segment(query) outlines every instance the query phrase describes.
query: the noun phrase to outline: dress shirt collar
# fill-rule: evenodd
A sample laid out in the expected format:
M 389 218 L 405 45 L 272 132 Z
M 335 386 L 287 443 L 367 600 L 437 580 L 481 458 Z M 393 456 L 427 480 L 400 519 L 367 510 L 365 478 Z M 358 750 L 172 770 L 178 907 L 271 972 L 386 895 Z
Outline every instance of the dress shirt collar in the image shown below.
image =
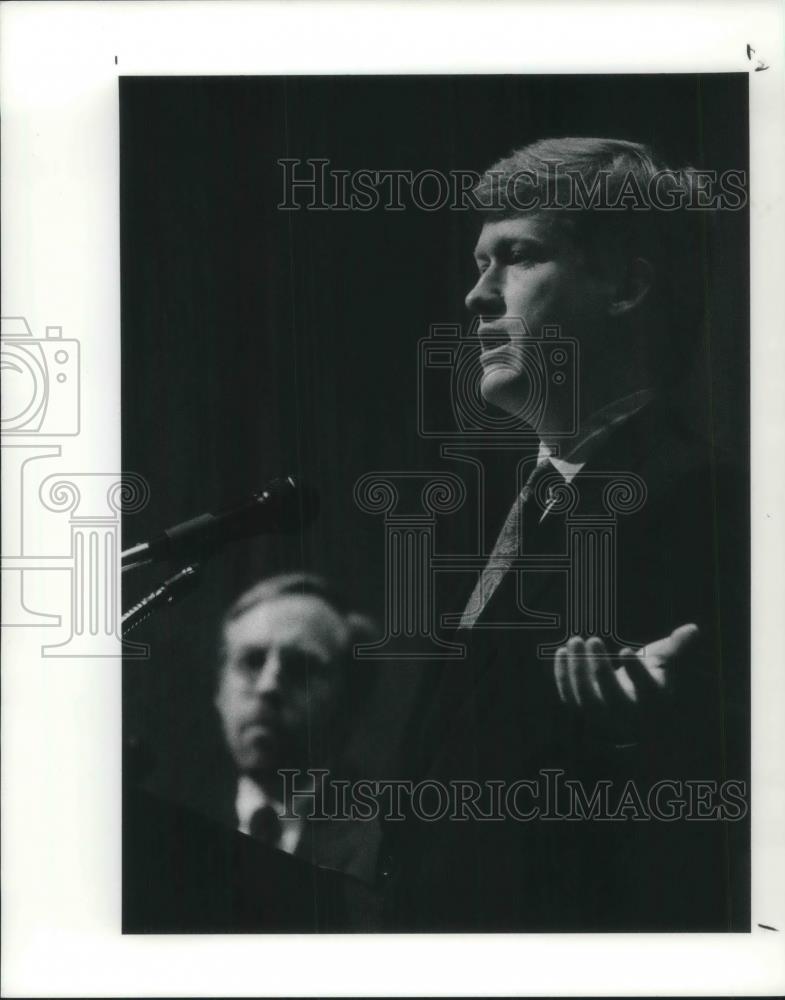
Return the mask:
M 299 843 L 304 829 L 305 821 L 303 815 L 284 816 L 284 805 L 269 795 L 260 785 L 247 775 L 241 775 L 238 781 L 237 793 L 235 803 L 239 831 L 250 836 L 250 824 L 257 811 L 268 806 L 273 807 L 279 818 L 281 832 L 277 848 L 293 855 Z M 296 811 L 296 800 L 293 812 Z
M 561 457 L 554 457 L 551 448 L 541 441 L 538 459 L 538 463 L 549 458 L 552 464 L 568 483 L 579 473 L 590 456 L 602 442 L 611 429 L 616 427 L 631 417 L 654 399 L 654 393 L 650 390 L 638 390 L 603 407 L 590 416 L 584 423 L 580 433 L 577 438 L 568 443 L 565 455 Z

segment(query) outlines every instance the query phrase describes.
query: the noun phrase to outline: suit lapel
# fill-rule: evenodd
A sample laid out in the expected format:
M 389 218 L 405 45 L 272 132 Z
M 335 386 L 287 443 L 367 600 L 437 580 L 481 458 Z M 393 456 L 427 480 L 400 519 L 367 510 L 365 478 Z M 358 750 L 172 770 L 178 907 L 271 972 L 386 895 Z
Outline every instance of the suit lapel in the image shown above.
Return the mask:
M 651 466 L 657 467 L 661 460 L 680 470 L 679 445 L 693 439 L 688 431 L 675 425 L 671 414 L 666 414 L 656 402 L 652 402 L 609 433 L 585 467 L 579 471 L 571 482 L 578 495 L 578 509 L 584 514 L 604 513 L 603 494 L 607 479 L 615 473 L 645 472 Z M 545 474 L 539 482 L 540 470 L 539 466 L 512 505 L 488 562 L 481 573 L 462 615 L 461 628 L 483 627 L 494 605 L 499 604 L 501 592 L 517 574 L 509 572 L 514 558 L 535 552 L 558 552 L 564 541 L 557 538 L 564 519 L 551 511 L 540 494 L 549 481 Z M 551 573 L 528 574 L 527 597 L 536 599 L 553 580 Z M 564 482 L 559 473 L 547 462 L 557 482 Z M 654 481 L 659 482 L 660 476 L 656 474 Z

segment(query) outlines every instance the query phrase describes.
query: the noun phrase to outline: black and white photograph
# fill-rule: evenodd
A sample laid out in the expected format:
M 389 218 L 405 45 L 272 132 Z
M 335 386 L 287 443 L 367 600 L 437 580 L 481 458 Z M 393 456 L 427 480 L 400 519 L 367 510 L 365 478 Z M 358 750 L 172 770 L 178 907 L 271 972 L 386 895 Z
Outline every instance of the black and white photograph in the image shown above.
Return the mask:
M 746 23 L 737 7 L 553 3 L 303 3 L 7 5 L 3 111 L 3 925 L 10 943 L 3 995 L 401 995 L 775 992 L 784 975 L 781 714 L 784 692 L 777 654 L 782 562 L 782 224 L 782 22 L 774 4 L 758 3 Z
M 126 802 L 124 908 L 128 931 L 256 930 L 541 931 L 741 931 L 749 929 L 749 412 L 748 75 L 254 78 L 120 79 L 123 464 L 145 477 L 152 501 L 124 521 L 125 538 L 151 540 L 127 551 L 124 592 L 140 595 L 187 569 L 194 587 L 126 634 L 151 644 L 150 662 L 125 661 L 126 783 L 153 795 Z

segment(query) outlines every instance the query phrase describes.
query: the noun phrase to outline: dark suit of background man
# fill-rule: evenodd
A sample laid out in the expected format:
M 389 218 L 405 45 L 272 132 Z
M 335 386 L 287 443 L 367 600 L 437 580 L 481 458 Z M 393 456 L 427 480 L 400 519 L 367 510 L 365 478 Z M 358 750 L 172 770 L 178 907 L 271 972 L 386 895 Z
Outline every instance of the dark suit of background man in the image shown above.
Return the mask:
M 489 204 L 475 249 L 478 278 L 465 303 L 480 320 L 481 391 L 486 401 L 532 425 L 540 441 L 539 455 L 522 456 L 521 483 L 539 458 L 547 482 L 522 489 L 502 527 L 492 556 L 465 603 L 458 636 L 468 645 L 468 660 L 443 666 L 426 682 L 426 694 L 409 731 L 413 776 L 443 780 L 507 781 L 535 777 L 542 768 L 560 769 L 590 791 L 597 781 L 610 780 L 617 791 L 631 778 L 643 793 L 656 781 L 747 779 L 748 758 L 748 505 L 744 455 L 724 455 L 710 437 L 710 395 L 700 374 L 712 328 L 702 313 L 710 220 L 706 212 L 646 210 L 570 210 L 546 206 L 555 160 L 589 192 L 600 171 L 606 171 L 611 202 L 630 175 L 642 192 L 662 166 L 644 146 L 608 139 L 556 139 L 536 143 L 493 165 L 477 192 Z M 748 832 L 746 823 L 717 819 L 708 797 L 701 820 L 656 820 L 419 821 L 412 816 L 386 830 L 383 870 L 390 926 L 411 930 L 717 931 L 748 928 Z M 510 563 L 515 556 L 565 554 L 569 518 L 608 518 L 608 483 L 631 473 L 645 484 L 643 500 L 616 504 L 615 587 L 604 603 L 611 611 L 583 636 L 565 635 L 566 601 L 596 601 L 610 577 L 580 578 L 568 596 L 562 569 L 518 572 Z M 527 340 L 551 324 L 579 344 L 575 391 L 532 400 Z M 567 436 L 570 398 L 578 400 L 578 434 Z M 672 176 L 670 192 L 689 191 L 690 171 Z M 557 186 L 561 205 L 569 195 L 562 177 Z
M 362 880 L 373 880 L 379 832 L 368 823 L 308 819 L 308 813 L 330 812 L 325 803 L 321 809 L 306 795 L 285 800 L 285 788 L 308 791 L 308 769 L 326 769 L 334 781 L 354 714 L 350 698 L 362 697 L 368 686 L 352 667 L 353 644 L 374 634 L 370 620 L 346 607 L 335 591 L 320 577 L 305 573 L 288 573 L 266 579 L 244 592 L 231 606 L 222 625 L 222 660 L 215 700 L 226 742 L 238 773 L 233 820 L 239 831 L 272 847 L 316 865 L 342 871 Z M 279 772 L 283 768 L 299 772 L 288 787 Z

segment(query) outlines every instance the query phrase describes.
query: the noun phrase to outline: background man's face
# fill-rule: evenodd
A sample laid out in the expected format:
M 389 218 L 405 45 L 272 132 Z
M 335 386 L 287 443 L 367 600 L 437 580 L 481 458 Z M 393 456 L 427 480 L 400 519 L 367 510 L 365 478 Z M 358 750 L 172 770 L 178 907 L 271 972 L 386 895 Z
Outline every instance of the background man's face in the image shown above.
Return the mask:
M 562 337 L 577 337 L 582 349 L 591 346 L 590 335 L 598 330 L 603 320 L 606 298 L 606 286 L 586 270 L 581 253 L 561 227 L 541 213 L 534 212 L 523 216 L 486 222 L 474 250 L 480 278 L 466 297 L 467 308 L 482 319 L 479 328 L 482 373 L 481 392 L 487 401 L 511 414 L 533 412 L 531 369 L 534 345 L 526 342 L 530 337 L 541 338 L 543 325 L 560 325 Z
M 228 746 L 240 772 L 261 775 L 273 772 L 279 768 L 308 766 L 309 727 L 316 719 L 322 727 L 334 709 L 343 679 L 341 661 L 347 650 L 348 630 L 342 619 L 326 602 L 315 596 L 286 595 L 253 607 L 227 627 L 225 634 L 226 655 L 216 700 Z

